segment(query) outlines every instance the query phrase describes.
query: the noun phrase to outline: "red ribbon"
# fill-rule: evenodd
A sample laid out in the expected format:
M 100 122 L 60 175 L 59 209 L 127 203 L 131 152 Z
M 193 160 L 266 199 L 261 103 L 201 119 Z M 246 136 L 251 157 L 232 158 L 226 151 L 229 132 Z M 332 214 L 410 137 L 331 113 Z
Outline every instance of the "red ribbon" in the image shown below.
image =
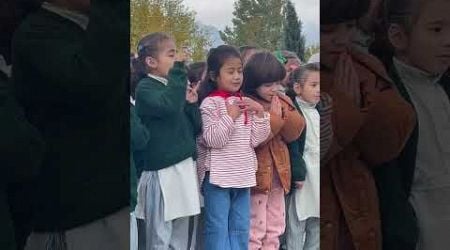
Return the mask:
M 221 97 L 225 99 L 225 100 L 231 97 L 237 97 L 242 101 L 243 101 L 243 97 L 241 93 L 240 92 L 232 93 L 226 91 L 220 90 L 215 90 L 209 94 L 208 97 Z M 248 122 L 248 118 L 247 111 L 244 111 L 244 124 L 247 124 Z

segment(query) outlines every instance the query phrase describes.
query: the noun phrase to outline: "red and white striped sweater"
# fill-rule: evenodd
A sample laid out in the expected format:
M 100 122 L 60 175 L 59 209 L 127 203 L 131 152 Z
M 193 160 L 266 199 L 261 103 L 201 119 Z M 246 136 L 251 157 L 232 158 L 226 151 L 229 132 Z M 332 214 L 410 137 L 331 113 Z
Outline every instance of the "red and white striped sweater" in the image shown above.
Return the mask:
M 244 188 L 256 186 L 256 177 L 257 161 L 254 149 L 256 147 L 267 139 L 270 133 L 270 118 L 268 113 L 265 113 L 264 118 L 260 118 L 249 112 L 247 119 L 247 123 L 245 123 L 245 115 L 241 114 L 234 122 L 227 112 L 225 101 L 232 103 L 240 98 L 233 96 L 226 99 L 219 96 L 205 98 L 200 107 L 203 125 L 203 133 L 198 137 L 197 144 L 198 156 L 197 163 L 199 183 L 202 183 L 206 172 L 210 171 L 210 182 L 215 185 L 225 188 Z

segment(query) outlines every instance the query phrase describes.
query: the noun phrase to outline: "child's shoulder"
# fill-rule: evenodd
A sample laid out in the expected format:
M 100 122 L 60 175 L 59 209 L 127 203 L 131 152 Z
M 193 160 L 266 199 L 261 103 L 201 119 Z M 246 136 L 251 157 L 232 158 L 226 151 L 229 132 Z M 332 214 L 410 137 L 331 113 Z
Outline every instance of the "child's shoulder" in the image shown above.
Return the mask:
M 161 89 L 165 87 L 165 85 L 157 80 L 153 78 L 146 76 L 147 77 L 143 77 L 141 80 L 140 79 L 136 88 L 136 91 L 143 88 L 147 89 L 148 88 L 157 89 L 161 88 Z
M 218 108 L 222 106 L 225 106 L 225 99 L 221 97 L 215 96 L 213 97 L 206 97 L 201 103 L 200 108 Z

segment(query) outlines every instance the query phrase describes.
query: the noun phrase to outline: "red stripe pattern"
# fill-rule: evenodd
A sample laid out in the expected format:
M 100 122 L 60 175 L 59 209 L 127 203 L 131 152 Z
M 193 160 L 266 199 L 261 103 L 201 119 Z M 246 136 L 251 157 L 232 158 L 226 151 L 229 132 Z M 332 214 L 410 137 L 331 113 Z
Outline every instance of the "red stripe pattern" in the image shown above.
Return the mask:
M 205 173 L 210 171 L 210 182 L 215 185 L 225 188 L 244 188 L 256 186 L 256 177 L 257 161 L 254 149 L 256 147 L 267 139 L 270 133 L 270 118 L 268 113 L 265 114 L 264 118 L 260 118 L 249 112 L 247 117 L 248 121 L 246 125 L 244 115 L 240 115 L 234 122 L 227 112 L 225 101 L 232 103 L 240 98 L 236 97 L 230 97 L 226 99 L 216 96 L 205 98 L 200 107 L 203 125 L 203 131 L 197 141 L 198 158 L 197 161 L 198 172 L 200 183 L 202 183 Z

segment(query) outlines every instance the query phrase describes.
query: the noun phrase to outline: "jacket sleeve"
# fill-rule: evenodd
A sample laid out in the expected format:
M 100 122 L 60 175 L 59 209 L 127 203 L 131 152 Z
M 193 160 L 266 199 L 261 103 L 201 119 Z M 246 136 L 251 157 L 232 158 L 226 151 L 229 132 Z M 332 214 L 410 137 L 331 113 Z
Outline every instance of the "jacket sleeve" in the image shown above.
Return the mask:
M 321 100 L 318 106 L 318 111 L 320 115 L 320 159 L 323 160 L 328 153 L 332 143 L 333 137 L 333 131 L 331 119 L 333 107 L 331 97 L 327 94 L 323 92 L 321 94 Z
M 185 111 L 193 127 L 194 131 L 194 133 L 196 136 L 200 134 L 202 129 L 202 122 L 200 110 L 198 104 L 199 103 L 192 103 L 194 104 L 186 103 L 185 107 Z
M 144 116 L 161 117 L 173 115 L 182 112 L 186 103 L 186 91 L 187 85 L 186 70 L 184 64 L 180 62 L 176 62 L 173 68 L 169 71 L 168 82 L 167 86 L 160 86 L 160 84 L 150 81 L 141 82 L 136 89 L 136 110 L 139 116 Z
M 285 120 L 281 117 L 277 115 L 270 112 L 270 131 L 269 135 L 265 141 L 260 144 L 259 145 L 259 146 L 264 145 L 270 141 L 273 137 L 279 133 L 285 122 Z
M 333 125 L 333 137 L 330 144 L 328 152 L 321 162 L 321 166 L 323 166 L 332 158 L 346 147 L 353 143 L 353 141 L 359 130 L 362 125 L 364 118 L 363 114 L 360 112 L 360 108 L 355 105 L 353 101 L 344 94 L 338 90 L 334 89 L 328 93 L 333 99 L 333 107 L 337 110 L 344 110 L 347 112 L 333 112 L 331 115 L 331 122 Z
M 258 117 L 254 114 L 252 118 L 251 129 L 251 145 L 254 149 L 255 148 L 265 141 L 266 141 L 269 136 L 271 132 L 270 117 L 271 117 L 269 113 L 265 112 L 265 114 L 263 118 Z
M 9 97 L 0 104 L 0 163 L 0 168 L 3 174 L 1 176 L 1 183 L 10 182 L 20 182 L 29 180 L 36 175 L 44 155 L 45 145 L 38 131 L 31 125 L 26 120 L 20 108 L 13 99 Z
M 300 152 L 300 144 L 299 139 L 296 140 L 288 144 L 288 146 L 290 158 L 292 177 L 292 182 L 300 181 L 304 181 L 306 176 L 306 165 Z
M 136 114 L 134 108 L 130 108 L 130 116 L 131 138 L 131 144 L 133 149 L 136 150 L 142 150 L 147 144 L 150 138 L 150 134 L 147 128 L 142 124 L 140 119 Z
M 18 96 L 22 99 L 34 99 L 45 98 L 45 101 L 57 101 L 76 104 L 88 101 L 97 103 L 101 100 L 109 100 L 112 90 L 120 90 L 124 88 L 129 66 L 129 37 L 128 33 L 129 27 L 129 5 L 127 0 L 93 0 L 91 6 L 88 25 L 84 41 L 80 42 L 75 42 L 68 36 L 64 25 L 48 22 L 44 25 L 29 25 L 28 29 L 17 33 L 13 42 L 13 62 L 16 68 L 24 63 L 31 66 L 41 75 L 47 77 L 46 85 L 38 87 L 48 93 L 45 97 L 41 95 L 35 95 L 27 89 L 31 86 L 24 85 L 22 89 L 18 86 Z M 16 71 L 13 67 L 13 77 Z
M 284 110 L 286 122 L 284 124 L 280 132 L 280 134 L 285 142 L 289 143 L 298 139 L 302 132 L 305 127 L 305 120 L 295 107 L 288 105 L 284 105 Z
M 232 132 L 234 129 L 234 122 L 232 118 L 227 114 L 221 115 L 219 113 L 219 108 L 214 102 L 211 98 L 206 98 L 200 107 L 202 122 L 203 140 L 207 147 L 214 148 L 222 148 L 227 144 Z
M 372 165 L 378 165 L 393 159 L 399 155 L 414 128 L 416 119 L 413 109 L 406 101 L 402 99 L 395 89 L 389 88 L 381 91 L 374 92 L 371 96 L 371 100 L 373 100 L 369 106 L 362 111 L 366 114 L 364 123 L 355 138 L 355 143 L 360 151 L 362 158 Z

